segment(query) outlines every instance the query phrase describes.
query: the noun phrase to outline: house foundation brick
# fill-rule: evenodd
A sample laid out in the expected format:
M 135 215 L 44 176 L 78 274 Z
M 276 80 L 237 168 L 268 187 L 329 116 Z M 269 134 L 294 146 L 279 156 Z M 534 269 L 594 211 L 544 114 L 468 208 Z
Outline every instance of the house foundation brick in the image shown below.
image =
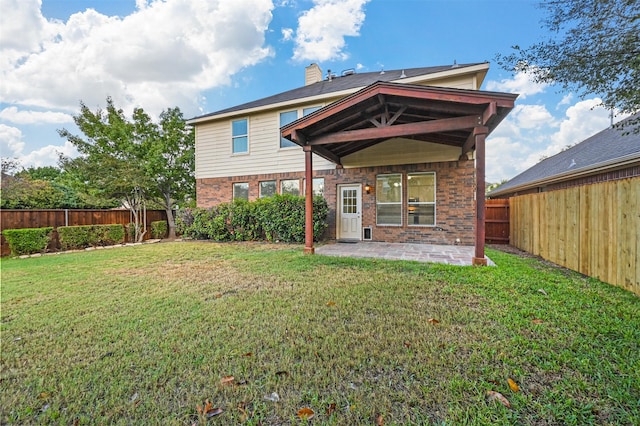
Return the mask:
M 338 184 L 361 184 L 363 188 L 362 195 L 362 227 L 372 227 L 372 241 L 419 243 L 454 245 L 475 245 L 475 170 L 473 161 L 454 161 L 452 162 L 424 163 L 407 165 L 349 168 L 340 168 L 313 171 L 314 178 L 324 178 L 324 195 L 329 207 L 328 228 L 323 238 L 331 240 L 336 239 L 336 213 Z M 276 180 L 279 189 L 281 180 L 299 179 L 302 192 L 304 171 L 295 172 L 196 179 L 197 207 L 209 208 L 221 203 L 232 201 L 233 184 L 245 182 L 249 183 L 249 201 L 259 198 L 259 182 Z M 416 172 L 436 172 L 436 226 L 411 226 L 407 223 L 407 174 Z M 364 185 L 368 184 L 375 187 L 377 174 L 402 173 L 403 185 L 403 224 L 399 226 L 376 226 L 376 208 L 375 189 L 368 195 L 364 190 Z

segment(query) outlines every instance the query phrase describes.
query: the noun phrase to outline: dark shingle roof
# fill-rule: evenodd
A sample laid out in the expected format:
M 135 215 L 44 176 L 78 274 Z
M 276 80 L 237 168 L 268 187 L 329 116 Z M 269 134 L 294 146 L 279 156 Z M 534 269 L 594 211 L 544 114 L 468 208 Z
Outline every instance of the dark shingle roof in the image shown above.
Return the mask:
M 336 76 L 330 81 L 326 79 L 322 81 L 264 98 L 192 118 L 191 120 L 195 120 L 258 107 L 299 99 L 367 86 L 378 81 L 392 81 L 451 70 L 452 65 L 445 65 L 443 66 L 438 66 L 385 71 L 382 74 L 380 71 L 363 73 L 358 73 L 342 76 Z M 454 66 L 457 68 L 462 68 L 479 65 L 479 63 L 471 64 L 458 64 Z M 404 72 L 405 77 L 401 77 Z
M 534 187 L 538 183 L 564 176 L 568 179 L 575 174 L 604 166 L 608 164 L 634 159 L 640 160 L 640 133 L 624 125 L 624 128 L 610 127 L 594 135 L 570 148 L 544 160 L 523 172 L 487 194 L 489 196 L 497 196 Z M 640 112 L 628 118 L 626 121 L 640 117 Z

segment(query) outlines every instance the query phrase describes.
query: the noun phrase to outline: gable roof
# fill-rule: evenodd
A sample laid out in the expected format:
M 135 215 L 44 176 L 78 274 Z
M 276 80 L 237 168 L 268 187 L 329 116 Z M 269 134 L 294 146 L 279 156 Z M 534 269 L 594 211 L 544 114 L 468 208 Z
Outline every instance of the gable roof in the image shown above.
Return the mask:
M 342 76 L 337 76 L 304 86 L 267 97 L 189 119 L 187 123 L 192 124 L 206 119 L 242 111 L 300 99 L 326 95 L 365 87 L 378 81 L 388 82 L 404 80 L 412 84 L 422 76 L 450 71 L 462 71 L 468 68 L 480 65 L 487 66 L 487 63 L 472 63 L 470 64 L 459 64 L 395 70 L 379 72 L 355 73 Z
M 484 133 L 490 133 L 511 110 L 518 95 L 514 94 L 408 84 L 378 81 L 350 95 L 328 105 L 281 128 L 281 136 L 290 140 L 303 147 L 309 145 L 313 152 L 337 164 L 341 164 L 341 158 L 395 137 L 401 137 L 459 147 L 463 155 L 474 148 L 476 131 L 482 128 Z
M 544 160 L 523 172 L 497 188 L 489 192 L 486 196 L 498 196 L 508 194 L 559 181 L 573 179 L 579 176 L 596 173 L 610 168 L 623 166 L 627 164 L 640 163 L 640 133 L 626 126 L 622 130 L 618 126 L 607 128 L 570 148 Z M 626 121 L 640 118 L 640 112 L 626 119 Z

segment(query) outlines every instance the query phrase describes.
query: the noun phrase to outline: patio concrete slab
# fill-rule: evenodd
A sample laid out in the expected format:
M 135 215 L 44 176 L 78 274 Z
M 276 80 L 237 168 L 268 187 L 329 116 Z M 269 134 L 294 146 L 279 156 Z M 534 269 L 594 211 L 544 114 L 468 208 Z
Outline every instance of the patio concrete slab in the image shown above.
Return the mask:
M 407 243 L 364 242 L 346 243 L 337 242 L 315 247 L 315 253 L 320 255 L 363 258 L 379 258 L 391 260 L 407 260 L 423 262 L 430 262 L 464 266 L 471 266 L 475 250 L 473 246 L 448 245 L 439 245 Z M 495 267 L 495 263 L 485 256 L 488 265 Z

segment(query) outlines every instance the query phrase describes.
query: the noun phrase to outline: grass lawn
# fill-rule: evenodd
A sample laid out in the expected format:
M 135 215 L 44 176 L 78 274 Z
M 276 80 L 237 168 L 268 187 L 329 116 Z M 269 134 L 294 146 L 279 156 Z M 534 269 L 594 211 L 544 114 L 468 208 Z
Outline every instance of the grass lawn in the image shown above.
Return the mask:
M 175 242 L 33 258 L 2 260 L 0 424 L 95 424 L 256 425 L 305 424 L 352 425 L 565 424 L 640 425 L 640 299 L 633 294 L 534 259 L 486 250 L 499 267 L 474 268 L 392 261 L 304 256 L 300 246 Z M 309 420 L 301 419 L 297 413 L 307 407 L 316 414 Z M 493 391 L 501 394 L 509 404 L 507 408 Z

